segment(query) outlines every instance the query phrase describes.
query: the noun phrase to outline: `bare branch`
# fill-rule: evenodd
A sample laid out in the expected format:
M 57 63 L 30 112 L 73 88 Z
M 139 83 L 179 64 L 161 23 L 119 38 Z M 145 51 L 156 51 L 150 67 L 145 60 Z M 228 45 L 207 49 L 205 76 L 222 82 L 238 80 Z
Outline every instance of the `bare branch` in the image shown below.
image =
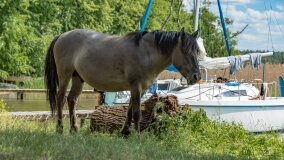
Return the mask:
M 180 18 L 180 14 L 183 2 L 183 0 L 180 0 L 180 3 L 178 13 L 177 26 L 179 29 L 180 27 L 180 23 L 179 25 Z
M 250 24 L 247 24 L 241 31 L 237 31 L 237 32 L 233 34 L 231 38 L 233 38 L 237 36 L 243 32 L 248 26 Z
M 174 0 L 172 0 L 170 9 L 170 13 L 168 17 L 164 23 L 163 24 L 160 30 L 163 30 L 168 22 L 171 16 L 172 16 L 173 8 Z

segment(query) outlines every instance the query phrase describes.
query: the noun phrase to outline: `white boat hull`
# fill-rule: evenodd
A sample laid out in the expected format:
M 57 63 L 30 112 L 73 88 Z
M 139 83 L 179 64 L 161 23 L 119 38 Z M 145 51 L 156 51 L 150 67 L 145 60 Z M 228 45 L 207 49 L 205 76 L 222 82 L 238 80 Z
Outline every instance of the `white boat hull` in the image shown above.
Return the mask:
M 207 115 L 210 119 L 223 121 L 230 122 L 228 123 L 234 122 L 242 125 L 247 130 L 251 132 L 264 132 L 274 130 L 284 130 L 284 97 L 268 97 L 264 100 L 249 100 L 250 98 L 255 97 L 259 94 L 259 90 L 251 84 L 241 84 L 239 85 L 235 83 L 223 84 L 225 83 L 204 83 L 202 84 L 197 84 L 184 88 L 175 91 L 163 92 L 157 91 L 161 96 L 174 95 L 178 97 L 179 104 L 183 105 L 187 104 L 195 110 L 201 108 L 205 110 Z M 129 96 L 127 97 L 117 99 L 115 104 L 124 104 L 129 103 Z M 148 98 L 153 94 L 148 94 L 142 98 L 142 102 Z
M 233 122 L 240 124 L 247 130 L 251 132 L 264 132 L 274 130 L 281 131 L 279 130 L 284 130 L 284 98 L 276 98 L 268 100 L 257 100 L 237 101 L 231 102 L 233 101 L 192 101 L 191 99 L 189 106 L 193 108 L 193 110 L 197 110 L 201 108 L 204 109 L 207 115 L 211 119 L 221 121 L 225 121 L 230 123 Z M 181 99 L 180 103 L 185 104 Z

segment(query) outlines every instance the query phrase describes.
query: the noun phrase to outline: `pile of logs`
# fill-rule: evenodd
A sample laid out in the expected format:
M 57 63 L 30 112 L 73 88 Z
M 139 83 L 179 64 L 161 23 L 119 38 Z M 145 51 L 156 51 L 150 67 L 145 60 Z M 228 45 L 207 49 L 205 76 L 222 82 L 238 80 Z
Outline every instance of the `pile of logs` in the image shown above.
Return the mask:
M 144 102 L 141 105 L 142 116 L 140 122 L 140 131 L 142 131 L 146 129 L 154 122 L 158 122 L 161 118 L 157 117 L 157 113 L 158 114 L 163 112 L 171 116 L 172 114 L 179 113 L 179 106 L 178 102 L 177 97 L 173 96 L 161 97 L 158 94 L 154 95 Z M 122 105 L 117 105 L 113 106 L 98 106 L 95 110 L 92 115 L 90 126 L 92 132 L 95 131 L 99 131 L 106 130 L 110 132 L 111 133 L 116 130 L 120 130 L 122 127 L 126 118 L 127 111 L 128 109 L 128 105 L 120 106 Z

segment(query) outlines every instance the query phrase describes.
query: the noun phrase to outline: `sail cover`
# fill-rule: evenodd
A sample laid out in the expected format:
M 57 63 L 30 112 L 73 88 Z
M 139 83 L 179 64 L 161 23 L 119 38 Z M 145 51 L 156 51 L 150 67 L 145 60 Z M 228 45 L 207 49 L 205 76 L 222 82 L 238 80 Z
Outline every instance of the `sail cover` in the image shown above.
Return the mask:
M 205 50 L 205 48 L 203 44 L 203 39 L 199 38 L 197 39 L 197 43 L 199 47 L 200 52 L 198 56 L 199 64 L 202 67 L 208 69 L 224 69 L 230 67 L 230 63 L 229 62 L 228 57 L 223 57 L 211 58 L 206 56 L 207 54 Z M 240 55 L 242 62 L 248 61 L 251 60 L 251 56 L 254 56 L 261 55 L 261 57 L 273 56 L 273 52 L 267 52 L 265 53 L 252 53 L 244 55 Z M 167 70 L 177 72 L 179 71 L 172 65 L 165 70 Z
M 228 57 L 224 57 L 216 58 L 205 57 L 205 59 L 201 61 L 199 61 L 199 65 L 207 69 L 224 69 L 230 67 L 230 63 L 229 62 Z M 272 56 L 273 54 L 273 52 L 268 52 L 264 53 L 253 53 L 245 55 L 242 55 L 240 56 L 243 62 L 251 60 L 251 55 L 256 55 L 260 54 L 263 57 Z

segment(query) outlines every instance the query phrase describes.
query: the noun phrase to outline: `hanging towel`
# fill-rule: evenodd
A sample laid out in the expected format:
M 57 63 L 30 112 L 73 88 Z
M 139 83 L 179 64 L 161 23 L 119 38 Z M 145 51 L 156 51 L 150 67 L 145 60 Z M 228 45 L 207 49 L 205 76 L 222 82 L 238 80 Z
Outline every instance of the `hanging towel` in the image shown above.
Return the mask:
M 110 106 L 114 105 L 114 101 L 116 96 L 116 92 L 105 92 L 105 103 L 106 105 L 110 105 Z
M 157 84 L 157 79 L 154 84 L 149 88 L 150 93 L 155 94 L 156 94 Z
M 284 97 L 284 81 L 282 77 L 281 76 L 279 77 L 280 85 L 279 84 L 280 89 L 281 97 Z
M 258 66 L 261 62 L 262 55 L 258 53 L 251 53 L 253 54 L 249 54 L 251 59 L 252 68 L 258 68 Z
M 238 71 L 242 68 L 242 64 L 243 64 L 241 56 L 229 56 L 228 59 L 229 62 L 231 67 L 230 68 L 230 74 L 232 74 L 236 71 Z

